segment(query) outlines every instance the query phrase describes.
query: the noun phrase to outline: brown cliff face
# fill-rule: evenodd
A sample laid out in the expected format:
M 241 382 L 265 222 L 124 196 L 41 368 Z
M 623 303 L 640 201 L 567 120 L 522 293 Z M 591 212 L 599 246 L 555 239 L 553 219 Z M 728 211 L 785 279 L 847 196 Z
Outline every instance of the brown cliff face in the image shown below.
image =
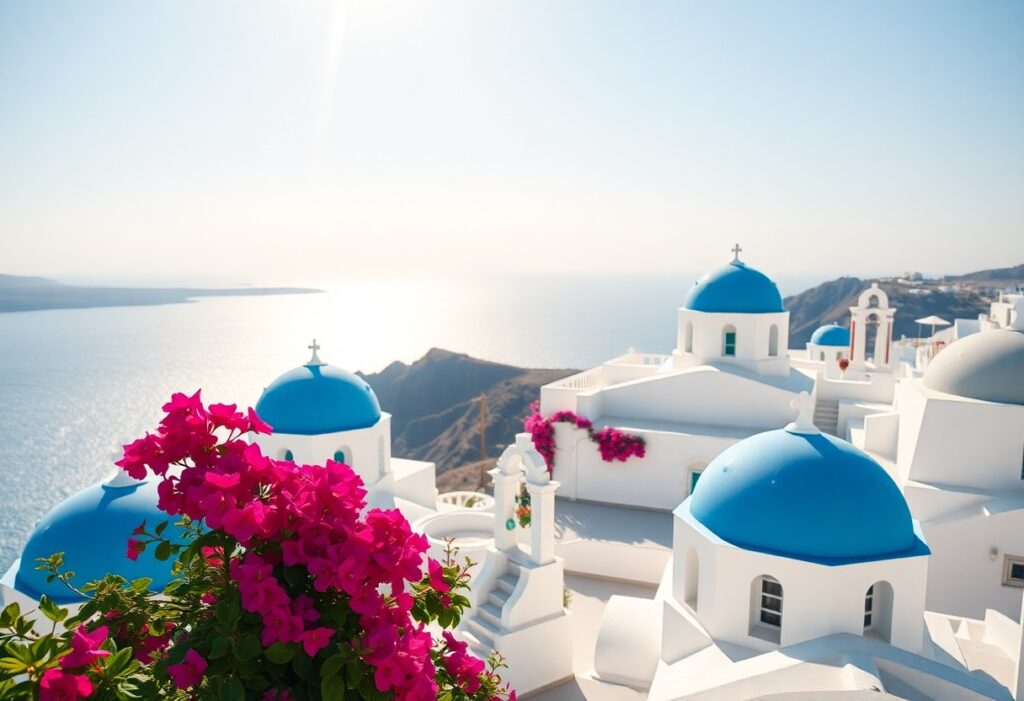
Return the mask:
M 522 428 L 522 421 L 529 410 L 529 405 L 538 399 L 542 385 L 576 372 L 569 369 L 525 369 L 482 360 L 440 349 L 432 349 L 422 358 L 411 364 L 393 363 L 379 373 L 362 375 L 374 389 L 384 410 L 393 414 L 392 433 L 393 455 L 436 462 L 439 474 L 480 460 L 479 413 L 479 396 L 485 394 L 487 407 L 485 426 L 487 456 L 494 459 Z

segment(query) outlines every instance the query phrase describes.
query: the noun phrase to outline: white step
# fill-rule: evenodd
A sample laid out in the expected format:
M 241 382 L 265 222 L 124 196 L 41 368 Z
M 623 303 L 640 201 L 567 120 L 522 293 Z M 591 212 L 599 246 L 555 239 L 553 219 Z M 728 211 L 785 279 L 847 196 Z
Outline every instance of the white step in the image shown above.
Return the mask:
M 511 574 L 504 574 L 497 581 L 497 588 L 503 590 L 509 594 L 514 592 L 518 577 Z
M 471 616 L 467 621 L 468 628 L 480 641 L 486 645 L 493 646 L 495 638 L 499 635 L 500 631 L 498 627 L 483 619 L 476 616 Z
M 490 591 L 485 602 L 492 604 L 501 610 L 507 602 L 510 595 L 507 591 L 497 589 Z
M 484 643 L 475 635 L 471 631 L 465 630 L 461 632 L 462 638 L 467 644 L 471 652 L 482 659 L 486 658 L 493 649 L 492 645 Z
M 485 602 L 483 605 L 477 608 L 477 613 L 481 618 L 486 620 L 493 625 L 499 628 L 501 627 L 501 608 L 489 602 Z

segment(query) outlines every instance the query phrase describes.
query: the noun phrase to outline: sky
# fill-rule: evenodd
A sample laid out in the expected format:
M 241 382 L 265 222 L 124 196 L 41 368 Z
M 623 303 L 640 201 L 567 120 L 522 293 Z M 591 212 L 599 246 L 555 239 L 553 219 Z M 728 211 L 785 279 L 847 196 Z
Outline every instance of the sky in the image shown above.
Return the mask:
M 561 0 L 412 2 L 236 1 L 65 2 L 0 0 L 0 272 L 82 281 L 302 284 L 331 277 L 431 274 L 610 274 L 704 270 L 728 261 L 738 241 L 749 264 L 778 275 L 884 274 L 914 269 L 938 275 L 1024 263 L 1024 3 L 1013 1 L 612 2 Z

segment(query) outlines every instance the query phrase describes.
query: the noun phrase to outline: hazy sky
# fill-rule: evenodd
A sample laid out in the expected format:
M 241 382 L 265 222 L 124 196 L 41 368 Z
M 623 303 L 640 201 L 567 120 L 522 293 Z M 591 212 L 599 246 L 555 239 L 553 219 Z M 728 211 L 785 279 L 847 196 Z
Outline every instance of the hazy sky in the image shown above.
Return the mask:
M 694 2 L 572 1 L 441 2 L 28 2 L 0 1 L 0 271 L 76 279 L 295 282 L 359 273 L 694 271 L 720 264 L 738 239 L 749 262 L 771 274 L 957 272 L 1024 262 L 1024 3 L 1017 1 Z

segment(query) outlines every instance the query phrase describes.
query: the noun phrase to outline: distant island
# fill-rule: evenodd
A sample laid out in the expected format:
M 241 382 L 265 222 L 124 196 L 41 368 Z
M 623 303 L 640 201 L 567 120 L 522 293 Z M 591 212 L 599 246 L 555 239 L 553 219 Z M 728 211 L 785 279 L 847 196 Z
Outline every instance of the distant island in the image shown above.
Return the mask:
M 8 275 L 0 274 L 0 313 L 64 309 L 80 309 L 84 308 L 157 305 L 185 303 L 201 297 L 234 296 L 254 296 L 321 293 L 319 289 L 294 287 L 210 288 L 150 288 L 98 287 L 69 285 L 45 278 Z

